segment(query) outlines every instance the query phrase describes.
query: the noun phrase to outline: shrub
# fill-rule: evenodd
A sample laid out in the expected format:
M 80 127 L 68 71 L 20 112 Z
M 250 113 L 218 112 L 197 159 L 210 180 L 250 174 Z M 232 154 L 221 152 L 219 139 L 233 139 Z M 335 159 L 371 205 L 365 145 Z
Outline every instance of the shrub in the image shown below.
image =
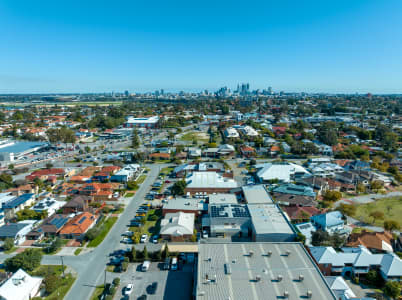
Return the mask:
M 120 278 L 117 278 L 117 277 L 113 279 L 113 285 L 117 286 L 120 285 Z

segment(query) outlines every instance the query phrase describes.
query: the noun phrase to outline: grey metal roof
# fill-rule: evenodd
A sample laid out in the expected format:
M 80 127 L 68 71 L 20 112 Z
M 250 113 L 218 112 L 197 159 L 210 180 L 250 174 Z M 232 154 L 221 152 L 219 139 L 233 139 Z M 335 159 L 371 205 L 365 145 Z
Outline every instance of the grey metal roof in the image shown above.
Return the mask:
M 336 299 L 322 275 L 300 243 L 214 243 L 212 244 L 200 244 L 199 249 L 196 294 L 196 299 L 221 299 L 240 300 L 276 299 L 283 295 L 286 290 L 289 294 L 289 299 L 299 299 L 307 294 L 307 291 L 312 291 L 312 299 Z M 303 275 L 303 280 L 299 280 L 299 275 Z M 282 276 L 282 280 L 278 281 L 278 276 Z M 285 255 L 287 251 L 291 251 L 289 255 Z M 271 252 L 271 256 L 266 255 Z M 259 276 L 260 280 L 255 279 Z
M 279 233 L 293 234 L 294 230 L 285 218 L 276 204 L 249 204 L 248 207 L 249 213 L 250 211 L 251 218 L 256 234 Z
M 13 238 L 17 235 L 19 231 L 30 224 L 26 223 L 9 223 L 11 224 L 7 224 L 0 227 L 0 238 L 6 238 L 8 237 Z
M 273 201 L 271 197 L 265 188 L 264 185 L 252 185 L 248 186 L 243 186 L 242 189 L 247 203 L 258 203 L 256 204 L 265 203 L 273 203 Z

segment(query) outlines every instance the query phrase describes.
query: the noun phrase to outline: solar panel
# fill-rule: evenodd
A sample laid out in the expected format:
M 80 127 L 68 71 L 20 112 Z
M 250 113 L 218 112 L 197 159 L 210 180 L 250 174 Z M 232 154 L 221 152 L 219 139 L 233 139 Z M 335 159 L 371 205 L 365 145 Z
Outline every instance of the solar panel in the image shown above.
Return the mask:
M 85 216 L 79 220 L 78 223 L 81 224 L 86 220 L 86 216 Z

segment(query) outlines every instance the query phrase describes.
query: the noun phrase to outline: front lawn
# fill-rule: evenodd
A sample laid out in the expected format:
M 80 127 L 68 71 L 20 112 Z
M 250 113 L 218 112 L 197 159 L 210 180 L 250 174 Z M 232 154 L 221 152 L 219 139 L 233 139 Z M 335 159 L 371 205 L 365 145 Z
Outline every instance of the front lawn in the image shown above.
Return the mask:
M 124 197 L 127 198 L 133 197 L 134 195 L 134 193 L 130 192 L 131 193 L 126 193 Z
M 383 227 L 384 220 L 393 220 L 401 224 L 402 208 L 402 197 L 400 196 L 398 197 L 382 198 L 370 203 L 357 205 L 357 209 L 356 213 L 354 217 L 361 221 L 381 227 Z M 373 212 L 380 212 L 384 214 L 384 218 L 374 218 L 369 214 Z
M 99 227 L 100 230 L 98 235 L 92 240 L 88 243 L 87 247 L 97 247 L 104 239 L 110 230 L 117 220 L 117 217 L 108 217 L 105 221 L 100 224 Z
M 62 272 L 62 266 L 56 265 L 42 265 L 30 273 L 33 276 L 45 277 L 51 274 L 55 274 L 57 281 L 57 286 L 55 290 L 42 299 L 51 300 L 63 299 L 65 295 L 66 295 L 73 284 L 76 278 L 71 273 L 66 274 L 63 279 Z M 66 267 L 63 268 L 66 269 Z
M 137 184 L 141 184 L 145 181 L 146 177 L 146 175 L 144 174 L 140 176 L 136 181 Z

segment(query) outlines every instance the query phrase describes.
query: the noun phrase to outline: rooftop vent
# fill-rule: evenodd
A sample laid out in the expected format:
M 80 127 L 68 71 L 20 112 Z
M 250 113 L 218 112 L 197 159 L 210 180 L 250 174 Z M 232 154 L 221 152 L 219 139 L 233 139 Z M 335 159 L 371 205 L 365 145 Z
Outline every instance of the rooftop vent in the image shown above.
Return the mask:
M 283 276 L 282 275 L 278 275 L 277 280 L 279 282 L 281 282 L 283 278 Z
M 286 299 L 289 298 L 289 292 L 288 291 L 284 291 L 283 297 Z
M 304 277 L 301 273 L 299 276 L 299 280 L 301 283 L 304 279 Z
M 267 254 L 268 257 L 271 257 L 272 255 L 272 251 L 268 251 Z
M 312 298 L 312 291 L 308 290 L 306 295 L 308 299 L 309 298 Z
M 232 273 L 231 268 L 231 266 L 227 263 L 224 264 L 225 274 L 230 275 Z
M 289 256 L 291 253 L 291 251 L 287 250 L 285 254 L 287 256 Z
M 249 253 L 249 257 L 252 257 L 254 253 L 254 252 L 250 250 Z
M 261 281 L 261 276 L 260 275 L 256 275 L 255 280 L 255 282 L 257 282 Z

